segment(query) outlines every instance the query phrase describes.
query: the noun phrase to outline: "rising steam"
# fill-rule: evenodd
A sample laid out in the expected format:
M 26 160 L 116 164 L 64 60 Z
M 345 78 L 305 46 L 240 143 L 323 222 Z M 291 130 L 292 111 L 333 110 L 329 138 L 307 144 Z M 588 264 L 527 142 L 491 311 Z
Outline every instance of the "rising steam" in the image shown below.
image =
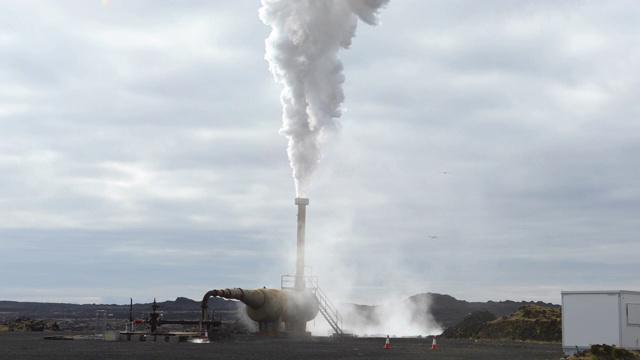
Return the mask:
M 420 335 L 424 336 L 437 334 L 441 334 L 443 330 L 435 320 L 430 312 L 430 297 L 423 295 L 418 295 L 400 302 L 391 303 L 377 306 L 362 306 L 343 304 L 339 312 L 344 316 L 345 328 L 361 336 L 382 336 L 390 334 L 397 336 L 416 336 Z
M 348 48 L 355 34 L 359 19 L 370 25 L 375 25 L 378 21 L 378 12 L 390 0 L 263 0 L 259 18 L 267 25 L 272 26 L 272 31 L 266 42 L 266 59 L 277 82 L 282 83 L 284 88 L 281 94 L 281 100 L 283 107 L 283 125 L 279 132 L 288 138 L 288 154 L 293 171 L 297 197 L 308 197 L 311 178 L 322 156 L 321 147 L 327 135 L 338 127 L 336 121 L 341 116 L 344 97 L 342 86 L 344 81 L 343 66 L 338 57 L 338 51 L 342 48 Z

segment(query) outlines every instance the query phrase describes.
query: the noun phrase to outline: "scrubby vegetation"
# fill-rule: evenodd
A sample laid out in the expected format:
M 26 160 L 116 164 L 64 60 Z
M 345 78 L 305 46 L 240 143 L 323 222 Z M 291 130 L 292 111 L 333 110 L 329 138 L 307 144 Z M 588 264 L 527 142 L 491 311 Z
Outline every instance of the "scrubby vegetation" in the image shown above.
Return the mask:
M 452 338 L 483 339 L 506 340 L 560 342 L 562 337 L 561 318 L 561 309 L 533 305 L 524 305 L 517 309 L 513 314 L 496 319 L 494 315 L 487 311 L 473 312 L 457 325 L 446 330 L 441 336 Z
M 636 352 L 634 352 L 608 345 L 592 345 L 589 349 L 578 353 L 574 355 L 565 357 L 565 359 L 572 360 L 635 360 L 640 359 L 640 355 Z
M 32 331 L 59 331 L 60 329 L 57 323 L 44 320 L 37 320 L 28 318 L 20 317 L 4 325 L 0 326 L 0 331 L 13 331 L 17 332 Z

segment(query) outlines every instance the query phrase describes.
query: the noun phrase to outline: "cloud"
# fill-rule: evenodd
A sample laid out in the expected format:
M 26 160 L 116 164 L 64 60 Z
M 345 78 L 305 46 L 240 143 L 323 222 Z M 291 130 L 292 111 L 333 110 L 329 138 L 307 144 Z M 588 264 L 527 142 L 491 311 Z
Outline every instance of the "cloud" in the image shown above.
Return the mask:
M 466 301 L 537 300 L 559 302 L 561 290 L 632 288 L 640 193 L 637 181 L 638 81 L 634 76 L 640 57 L 635 4 L 531 2 L 526 4 L 407 1 L 385 7 L 379 28 L 361 27 L 349 51 L 343 52 L 345 104 L 337 138 L 327 145 L 314 178 L 307 220 L 309 264 L 332 301 L 374 304 L 400 300 L 421 292 L 446 293 Z M 295 249 L 295 195 L 284 138 L 277 133 L 281 125 L 280 87 L 274 82 L 264 58 L 265 40 L 271 30 L 258 19 L 258 5 L 248 2 L 174 4 L 154 1 L 126 2 L 113 0 L 105 7 L 99 2 L 39 4 L 9 1 L 0 17 L 0 245 L 0 271 L 20 274 L 0 288 L 6 299 L 75 301 L 87 298 L 126 303 L 131 295 L 143 302 L 152 298 L 199 297 L 210 288 L 279 286 L 279 277 L 293 269 Z M 148 281 L 126 280 L 132 271 Z

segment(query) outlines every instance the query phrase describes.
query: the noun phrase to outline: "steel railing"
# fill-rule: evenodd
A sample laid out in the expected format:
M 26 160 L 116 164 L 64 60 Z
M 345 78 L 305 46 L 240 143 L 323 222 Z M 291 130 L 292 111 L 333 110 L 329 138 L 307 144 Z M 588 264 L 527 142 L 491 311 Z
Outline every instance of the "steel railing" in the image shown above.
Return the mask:
M 344 331 L 342 330 L 343 320 L 337 309 L 322 290 L 318 287 L 318 279 L 314 276 L 305 276 L 304 281 L 305 287 L 313 291 L 314 292 L 319 303 L 319 311 L 330 325 L 337 335 L 344 335 Z M 281 289 L 294 289 L 297 277 L 294 275 L 283 275 L 281 279 Z

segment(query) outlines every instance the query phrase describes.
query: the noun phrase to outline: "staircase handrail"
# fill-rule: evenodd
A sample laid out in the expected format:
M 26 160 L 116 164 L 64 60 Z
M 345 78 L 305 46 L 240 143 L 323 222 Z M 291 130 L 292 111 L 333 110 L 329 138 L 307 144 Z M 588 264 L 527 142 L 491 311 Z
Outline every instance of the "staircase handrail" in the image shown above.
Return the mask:
M 342 325 L 343 321 L 342 317 L 338 312 L 336 308 L 323 291 L 318 287 L 316 290 L 316 294 L 319 300 L 323 303 L 325 308 L 328 309 L 328 314 L 332 320 L 336 323 L 337 327 L 336 332 L 342 333 Z M 323 306 L 323 304 L 320 305 Z
M 314 292 L 319 303 L 320 311 L 327 321 L 338 335 L 343 335 L 344 333 L 342 329 L 343 319 L 335 306 L 318 286 L 318 278 L 315 276 L 304 276 L 305 287 L 313 291 Z M 281 289 L 294 289 L 297 277 L 294 275 L 282 275 L 281 280 Z

